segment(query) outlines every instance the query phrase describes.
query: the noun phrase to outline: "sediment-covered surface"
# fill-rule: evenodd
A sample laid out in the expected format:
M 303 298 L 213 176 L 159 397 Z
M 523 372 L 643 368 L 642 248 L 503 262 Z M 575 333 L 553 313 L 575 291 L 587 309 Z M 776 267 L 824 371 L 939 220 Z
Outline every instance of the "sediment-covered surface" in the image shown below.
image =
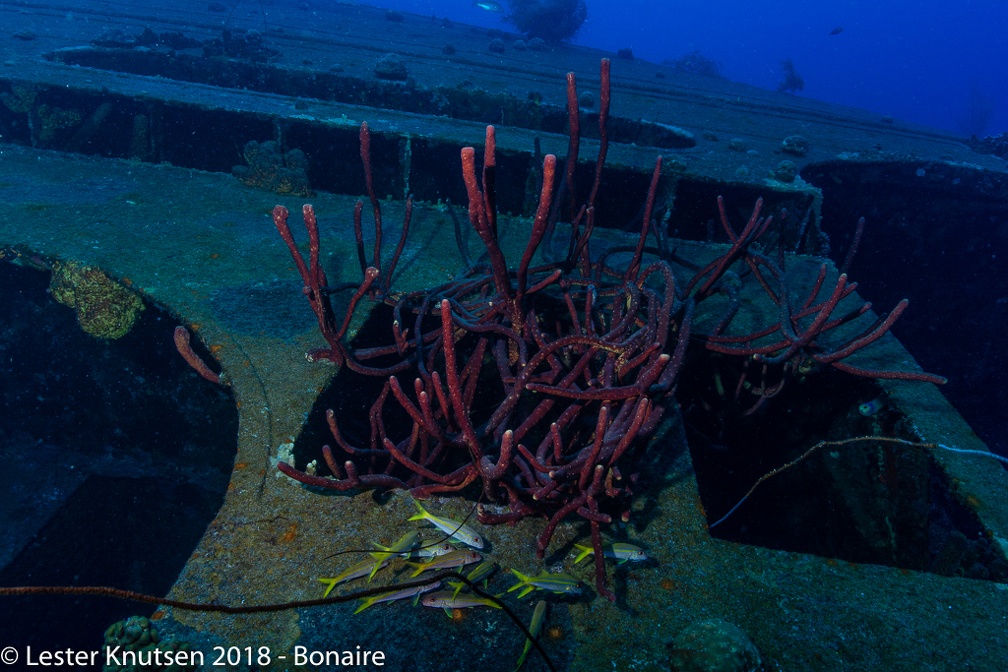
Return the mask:
M 5 147 L 1 156 L 6 214 L 0 229 L 4 247 L 50 259 L 72 259 L 99 266 L 194 326 L 225 369 L 239 407 L 238 449 L 224 505 L 185 566 L 170 596 L 202 602 L 252 604 L 318 597 L 323 589 L 316 579 L 337 573 L 356 556 L 334 554 L 397 539 L 414 509 L 407 495 L 320 495 L 277 476 L 270 462 L 282 444 L 292 440 L 333 368 L 306 362 L 302 353 L 319 343 L 311 314 L 299 301 L 295 272 L 267 214 L 278 197 L 250 190 L 229 177 L 159 166 L 84 158 Z M 630 524 L 616 527 L 620 535 L 648 549 L 653 563 L 609 568 L 616 604 L 597 597 L 552 602 L 544 645 L 560 669 L 668 669 L 666 645 L 685 626 L 715 617 L 737 624 L 779 669 L 942 669 L 963 664 L 979 670 L 997 670 L 1008 657 L 1002 638 L 1005 593 L 1000 583 L 833 559 L 718 540 L 709 534 L 688 455 L 674 429 L 663 436 L 668 459 L 661 482 L 638 498 Z M 521 650 L 521 636 L 499 612 L 480 611 L 454 621 L 440 611 L 402 604 L 376 606 L 353 617 L 354 605 L 343 604 L 260 616 L 230 617 L 164 610 L 158 626 L 209 652 L 214 645 L 265 646 L 292 654 L 294 647 L 384 650 L 388 669 L 511 669 Z M 591 585 L 591 571 L 571 564 L 572 543 L 584 539 L 585 530 L 573 523 L 562 525 L 543 564 L 532 552 L 540 524 L 530 519 L 519 525 L 484 528 L 492 556 L 503 566 L 531 572 L 561 565 Z M 1006 537 L 1004 474 L 983 458 L 934 455 L 948 474 L 954 497 L 975 511 L 995 542 Z M 893 402 L 909 417 L 923 439 L 967 448 L 978 447 L 968 428 L 936 392 L 924 384 L 890 384 Z M 350 253 L 347 198 L 320 196 L 313 201 L 323 220 L 323 239 L 333 267 Z M 415 211 L 415 236 L 430 250 L 453 249 L 445 213 L 422 206 Z M 419 250 L 406 260 L 417 283 L 450 272 L 440 252 L 423 255 Z M 464 518 L 472 501 L 435 499 L 427 503 L 441 512 Z M 890 363 L 907 358 L 891 338 L 876 356 Z M 523 619 L 530 618 L 533 600 L 508 600 Z M 844 460 L 843 450 L 823 453 L 824 460 Z M 394 203 L 386 212 L 387 222 L 398 221 Z M 498 576 L 493 589 L 503 590 L 511 582 Z

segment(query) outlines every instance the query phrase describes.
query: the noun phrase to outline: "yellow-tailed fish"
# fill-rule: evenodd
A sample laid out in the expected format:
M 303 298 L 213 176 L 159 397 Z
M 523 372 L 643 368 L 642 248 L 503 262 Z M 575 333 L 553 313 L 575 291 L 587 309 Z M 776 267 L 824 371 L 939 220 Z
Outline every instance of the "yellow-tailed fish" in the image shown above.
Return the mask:
M 467 584 L 461 581 L 448 581 L 448 586 L 453 589 L 453 596 L 458 596 L 460 592 L 464 589 L 468 592 L 470 592 Z
M 522 666 L 533 644 L 533 641 L 538 637 L 544 623 L 546 614 L 546 601 L 540 600 L 536 605 L 529 627 L 529 632 L 531 635 L 531 639 L 527 637 L 523 651 L 516 665 L 515 672 L 518 672 Z
M 466 577 L 471 583 L 475 584 L 480 581 L 484 581 L 484 586 L 486 585 L 485 580 L 495 571 L 497 564 L 493 561 L 485 560 L 469 571 Z M 454 593 L 456 597 L 463 588 L 468 588 L 467 584 L 460 581 L 454 582 L 449 581 L 449 585 L 454 589 Z
M 365 576 L 369 576 L 369 580 L 377 571 L 387 566 L 390 562 L 386 559 L 377 559 L 373 557 L 362 561 L 350 567 L 335 577 L 321 577 L 317 580 L 327 586 L 324 593 L 323 598 L 328 596 L 335 586 L 341 583 Z
M 634 562 L 645 561 L 649 559 L 645 551 L 641 548 L 635 545 L 623 542 L 615 542 L 617 543 L 603 545 L 603 557 L 617 560 L 619 565 L 629 561 Z M 594 548 L 578 544 L 573 544 L 580 552 L 575 560 L 575 564 L 594 554 Z
M 452 569 L 476 562 L 479 562 L 482 558 L 480 554 L 474 551 L 466 549 L 459 549 L 443 555 L 435 557 L 427 562 L 421 563 L 408 562 L 407 564 L 417 568 L 411 576 L 413 578 L 426 571 L 444 569 Z
M 466 576 L 468 580 L 474 583 L 487 579 L 495 570 L 497 566 L 494 561 L 487 560 L 472 568 Z
M 496 601 L 473 594 L 466 594 L 457 596 L 450 590 L 443 590 L 430 593 L 424 596 L 421 601 L 424 606 L 437 608 L 441 608 L 446 610 L 468 608 L 479 606 L 484 606 L 501 609 L 501 606 Z
M 466 525 L 453 519 L 436 516 L 426 511 L 418 501 L 414 500 L 418 513 L 408 519 L 409 521 L 422 520 L 429 522 L 456 541 L 477 549 L 481 549 L 485 546 L 482 537 Z
M 443 555 L 459 549 L 450 543 L 445 542 L 426 546 L 422 546 L 413 550 L 409 556 L 413 558 L 431 558 Z
M 555 574 L 546 572 L 542 572 L 534 577 L 525 575 L 513 569 L 509 569 L 520 581 L 506 591 L 509 592 L 522 589 L 517 597 L 522 598 L 537 589 L 559 594 L 572 595 L 580 595 L 582 588 L 581 582 L 568 574 L 562 573 Z
M 371 554 L 375 557 L 386 560 L 394 556 L 408 554 L 416 545 L 419 539 L 419 532 L 414 530 L 404 534 L 401 538 L 390 547 L 386 547 L 376 543 L 374 545 L 384 552 Z M 376 566 L 369 576 L 369 582 L 374 575 L 378 571 L 379 567 Z
M 439 581 L 430 584 L 415 586 L 376 595 L 363 599 L 361 603 L 355 611 L 354 615 L 362 611 L 375 604 L 395 601 L 412 598 L 416 600 L 423 594 L 437 589 L 441 587 L 441 582 Z

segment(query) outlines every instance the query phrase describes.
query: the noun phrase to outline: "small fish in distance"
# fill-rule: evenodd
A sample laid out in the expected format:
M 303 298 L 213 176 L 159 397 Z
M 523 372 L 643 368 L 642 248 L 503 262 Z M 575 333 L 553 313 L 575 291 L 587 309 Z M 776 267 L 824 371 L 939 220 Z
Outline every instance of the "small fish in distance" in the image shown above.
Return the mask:
M 473 0 L 472 6 L 491 12 L 503 12 L 503 8 L 499 3 L 492 0 Z

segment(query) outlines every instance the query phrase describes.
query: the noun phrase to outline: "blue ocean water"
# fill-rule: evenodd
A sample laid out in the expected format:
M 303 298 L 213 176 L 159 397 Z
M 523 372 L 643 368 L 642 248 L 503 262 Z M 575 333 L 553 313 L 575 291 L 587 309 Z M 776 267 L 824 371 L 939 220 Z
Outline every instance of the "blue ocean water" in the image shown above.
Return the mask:
M 775 90 L 782 78 L 781 61 L 791 59 L 806 85 L 799 95 L 868 110 L 900 119 L 977 137 L 1008 132 L 1008 39 L 1008 3 L 997 0 L 920 0 L 848 0 L 833 2 L 710 0 L 703 2 L 585 0 L 588 16 L 573 43 L 614 52 L 629 47 L 636 57 L 655 62 L 674 60 L 695 51 L 719 64 L 721 75 L 732 80 Z M 467 0 L 373 0 L 370 4 L 418 14 L 429 14 L 488 27 L 513 29 L 500 13 L 483 10 Z

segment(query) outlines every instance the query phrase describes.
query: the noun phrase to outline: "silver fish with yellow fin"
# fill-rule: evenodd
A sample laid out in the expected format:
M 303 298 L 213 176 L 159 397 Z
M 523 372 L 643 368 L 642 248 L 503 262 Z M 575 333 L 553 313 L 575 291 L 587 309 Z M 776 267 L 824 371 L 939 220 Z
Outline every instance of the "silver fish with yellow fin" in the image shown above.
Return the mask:
M 639 562 L 649 560 L 645 550 L 635 545 L 623 542 L 615 542 L 617 543 L 603 545 L 603 557 L 617 560 L 619 565 L 629 561 L 632 562 Z M 574 562 L 576 564 L 588 557 L 594 555 L 594 548 L 579 544 L 573 544 L 580 552 Z
M 540 600 L 536 605 L 529 627 L 529 633 L 532 639 L 526 638 L 524 649 L 518 661 L 514 672 L 518 672 L 522 666 L 532 646 L 534 641 L 540 633 L 545 620 L 547 604 L 545 600 Z
M 506 591 L 510 592 L 521 589 L 518 597 L 522 598 L 536 589 L 559 594 L 570 595 L 579 595 L 582 590 L 581 582 L 568 574 L 543 572 L 534 577 L 523 574 L 513 569 L 509 569 L 520 581 Z
M 466 549 L 459 549 L 443 555 L 434 557 L 427 562 L 421 563 L 408 562 L 407 564 L 416 568 L 410 578 L 413 578 L 426 571 L 442 569 L 453 569 L 482 560 L 482 556 L 478 553 L 474 551 Z
M 424 520 L 430 523 L 456 541 L 481 550 L 484 546 L 483 538 L 468 526 L 455 520 L 434 515 L 428 512 L 418 501 L 414 500 L 418 513 L 409 518 L 408 521 Z
M 373 557 L 385 560 L 398 555 L 406 555 L 416 546 L 419 540 L 419 532 L 414 530 L 404 534 L 399 540 L 389 547 L 376 543 L 373 544 L 384 552 L 380 553 L 373 553 Z M 377 564 L 368 579 L 372 578 L 379 568 Z
M 441 608 L 447 610 L 469 608 L 479 606 L 485 606 L 500 609 L 501 605 L 494 600 L 473 594 L 454 595 L 452 590 L 444 590 L 430 593 L 424 596 L 421 601 L 424 606 L 436 608 Z
M 348 568 L 338 575 L 334 577 L 319 577 L 318 581 L 326 585 L 326 589 L 322 598 L 326 598 L 336 585 L 362 577 L 367 575 L 369 582 L 375 573 L 389 564 L 389 560 L 375 557 L 364 560 Z
M 395 590 L 365 598 L 354 612 L 355 615 L 375 604 L 396 601 L 413 598 L 415 600 L 419 600 L 420 595 L 437 589 L 441 587 L 441 582 L 439 581 L 429 584 L 424 584 L 403 589 Z

